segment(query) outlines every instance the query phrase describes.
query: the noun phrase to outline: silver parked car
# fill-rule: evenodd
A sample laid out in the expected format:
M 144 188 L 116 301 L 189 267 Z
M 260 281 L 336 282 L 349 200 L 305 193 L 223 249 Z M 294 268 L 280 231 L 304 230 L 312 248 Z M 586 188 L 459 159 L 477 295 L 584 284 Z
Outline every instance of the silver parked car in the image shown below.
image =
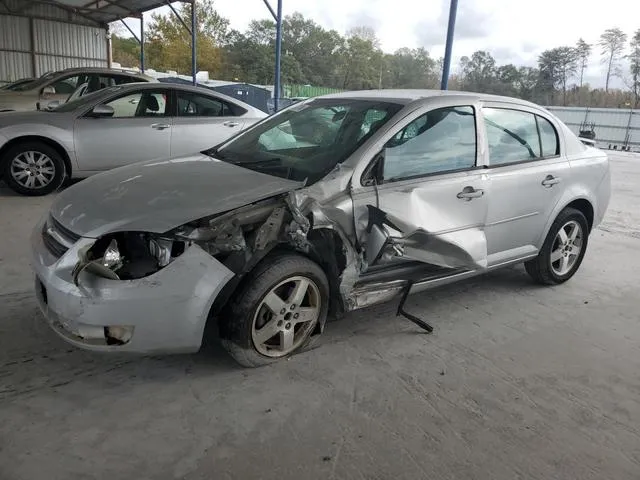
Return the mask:
M 9 90 L 11 91 L 16 89 L 22 86 L 32 82 L 36 79 L 34 78 L 24 78 L 17 80 L 0 86 L 0 91 L 5 90 Z
M 153 83 L 136 83 L 103 89 L 64 104 L 51 111 L 0 113 L 0 174 L 14 191 L 28 195 L 43 195 L 57 189 L 66 177 L 81 178 L 106 170 L 140 161 L 194 153 L 220 143 L 267 115 L 251 106 L 211 90 L 181 85 Z
M 112 86 L 138 82 L 158 82 L 154 78 L 134 71 L 95 67 L 83 67 L 81 68 L 71 68 L 45 74 L 39 78 L 10 89 L 0 90 L 0 112 L 7 111 L 31 111 L 45 108 L 49 103 L 54 102 L 64 103 L 78 88 L 84 85 L 87 93 L 89 93 Z
M 428 331 L 432 327 L 403 310 L 405 295 L 522 262 L 535 281 L 549 285 L 564 283 L 576 273 L 586 253 L 589 234 L 603 219 L 610 197 L 609 163 L 605 152 L 584 145 L 566 126 L 542 107 L 516 99 L 458 92 L 410 91 L 376 91 L 339 94 L 300 102 L 259 123 L 229 141 L 201 154 L 140 163 L 89 178 L 61 193 L 31 236 L 39 304 L 54 331 L 71 344 L 95 351 L 150 352 L 190 352 L 200 348 L 207 322 L 215 322 L 224 346 L 241 365 L 256 366 L 271 362 L 304 348 L 323 331 L 328 317 L 399 297 L 398 311 Z

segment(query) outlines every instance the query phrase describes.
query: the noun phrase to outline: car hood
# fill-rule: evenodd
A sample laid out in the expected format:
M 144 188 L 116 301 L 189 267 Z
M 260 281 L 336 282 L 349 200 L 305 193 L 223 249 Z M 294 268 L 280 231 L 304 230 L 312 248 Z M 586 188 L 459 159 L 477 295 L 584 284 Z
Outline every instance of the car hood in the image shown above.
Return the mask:
M 34 110 L 30 111 L 0 112 L 0 127 L 2 126 L 22 124 L 49 123 L 57 117 L 61 113 Z
M 37 100 L 37 96 L 29 95 L 30 92 L 19 92 L 8 90 L 0 91 L 0 106 L 11 106 L 19 104 L 34 102 Z
M 89 177 L 59 194 L 51 209 L 51 215 L 65 227 L 81 236 L 93 238 L 116 231 L 140 231 L 162 233 L 196 219 L 224 212 L 263 199 L 302 187 L 300 183 L 264 174 L 211 158 L 202 154 L 171 159 L 146 161 L 134 164 Z

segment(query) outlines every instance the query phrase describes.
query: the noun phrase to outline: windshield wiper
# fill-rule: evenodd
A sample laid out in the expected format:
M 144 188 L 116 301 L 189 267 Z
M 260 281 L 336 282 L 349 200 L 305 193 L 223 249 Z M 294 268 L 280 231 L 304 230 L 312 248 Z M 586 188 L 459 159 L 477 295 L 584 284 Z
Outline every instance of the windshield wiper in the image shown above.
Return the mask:
M 232 162 L 239 166 L 244 166 L 248 165 L 255 166 L 264 166 L 268 167 L 273 166 L 280 166 L 282 159 L 280 158 L 273 158 L 265 160 L 258 160 L 240 161 Z

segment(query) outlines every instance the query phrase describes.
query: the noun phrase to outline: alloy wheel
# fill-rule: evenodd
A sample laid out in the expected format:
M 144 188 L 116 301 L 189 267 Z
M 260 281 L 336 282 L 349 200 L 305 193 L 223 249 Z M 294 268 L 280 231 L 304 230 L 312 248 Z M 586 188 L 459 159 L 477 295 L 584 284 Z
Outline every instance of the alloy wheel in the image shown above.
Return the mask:
M 263 355 L 270 357 L 282 357 L 292 352 L 303 344 L 316 326 L 320 315 L 321 307 L 321 300 L 319 288 L 314 281 L 307 277 L 299 276 L 293 276 L 280 282 L 265 295 L 255 312 L 252 324 L 252 340 L 257 351 Z
M 551 268 L 556 275 L 561 276 L 567 275 L 574 267 L 579 257 L 582 250 L 583 240 L 583 229 L 577 221 L 571 220 L 564 224 L 559 230 L 554 240 L 550 256 Z
M 43 188 L 50 184 L 56 176 L 55 165 L 52 159 L 44 153 L 36 151 L 23 151 L 11 160 L 10 170 L 11 176 L 17 183 L 26 188 L 35 190 Z

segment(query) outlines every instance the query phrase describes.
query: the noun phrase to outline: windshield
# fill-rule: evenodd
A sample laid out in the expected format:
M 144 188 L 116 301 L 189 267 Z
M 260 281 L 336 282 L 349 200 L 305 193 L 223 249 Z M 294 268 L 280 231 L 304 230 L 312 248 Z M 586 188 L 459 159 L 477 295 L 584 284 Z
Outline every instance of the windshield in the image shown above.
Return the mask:
M 339 163 L 344 161 L 394 115 L 404 106 L 400 104 L 370 100 L 348 99 L 318 99 L 310 102 L 294 105 L 260 124 L 220 148 L 205 152 L 227 162 L 272 175 L 299 181 L 307 180 L 307 184 L 316 182 L 328 173 Z
M 0 89 L 4 90 L 15 91 L 26 84 L 34 82 L 33 81 L 33 79 L 22 79 L 24 80 L 19 80 L 9 84 L 2 86 Z
M 74 100 L 67 102 L 50 111 L 59 112 L 71 112 L 93 101 L 96 97 L 101 96 L 107 96 L 111 93 L 116 92 L 122 88 L 117 86 L 99 90 L 79 97 Z
M 40 88 L 38 87 L 43 87 L 51 81 L 51 75 L 46 75 L 37 79 L 21 85 L 18 85 L 13 91 L 25 91 Z

